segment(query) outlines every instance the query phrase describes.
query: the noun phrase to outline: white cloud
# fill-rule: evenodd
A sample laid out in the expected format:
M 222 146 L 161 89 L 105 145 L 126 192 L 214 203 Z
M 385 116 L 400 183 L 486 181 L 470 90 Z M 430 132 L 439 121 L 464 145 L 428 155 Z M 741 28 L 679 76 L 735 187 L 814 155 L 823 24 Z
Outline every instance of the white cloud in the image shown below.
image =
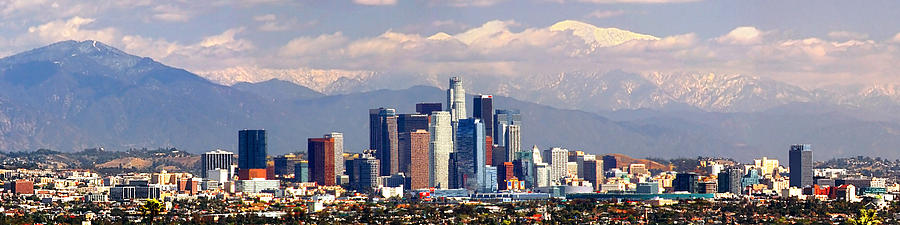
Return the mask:
M 184 22 L 188 21 L 191 17 L 191 13 L 185 9 L 169 4 L 159 5 L 153 8 L 153 13 L 152 18 L 156 20 L 167 22 Z
M 317 37 L 301 37 L 293 39 L 280 49 L 279 54 L 283 56 L 306 56 L 326 53 L 325 51 L 338 47 L 345 43 L 347 39 L 342 33 L 338 32 L 333 34 L 324 34 Z
M 94 30 L 88 29 L 82 29 L 83 26 L 93 23 L 95 20 L 91 18 L 74 17 L 67 20 L 59 20 L 53 21 L 37 26 L 28 27 L 28 34 L 32 37 L 23 37 L 27 39 L 34 38 L 38 41 L 46 43 L 68 40 L 85 40 L 90 39 L 105 42 L 111 42 L 116 40 L 118 33 L 115 28 L 106 28 Z
M 353 0 L 354 3 L 362 5 L 395 5 L 397 2 L 397 0 Z
M 591 18 L 602 19 L 620 16 L 625 14 L 625 11 L 621 10 L 596 10 L 587 15 L 587 17 Z
M 855 32 L 847 31 L 833 31 L 828 33 L 828 36 L 833 39 L 842 40 L 861 40 L 866 39 L 868 38 L 868 34 Z
M 727 34 L 716 39 L 719 43 L 730 44 L 736 44 L 741 45 L 754 44 L 759 43 L 762 39 L 762 32 L 757 29 L 758 28 L 747 26 L 735 28 Z
M 896 33 L 898 34 L 894 35 L 892 39 L 891 39 L 893 42 L 900 43 L 900 33 Z

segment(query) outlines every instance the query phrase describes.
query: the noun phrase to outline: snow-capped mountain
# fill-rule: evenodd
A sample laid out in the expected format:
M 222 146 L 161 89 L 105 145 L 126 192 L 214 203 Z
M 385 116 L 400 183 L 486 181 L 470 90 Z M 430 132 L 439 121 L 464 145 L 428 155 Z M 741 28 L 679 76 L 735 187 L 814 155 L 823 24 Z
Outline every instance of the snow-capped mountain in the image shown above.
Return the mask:
M 232 85 L 240 82 L 257 83 L 274 79 L 289 81 L 324 94 L 345 93 L 358 87 L 360 83 L 373 78 L 377 73 L 369 71 L 331 70 L 325 70 L 304 68 L 290 69 L 270 69 L 254 67 L 232 67 L 221 70 L 198 72 L 198 75 L 202 76 L 212 81 L 226 85 Z
M 572 20 L 564 20 L 549 27 L 549 30 L 554 31 L 571 31 L 576 36 L 580 37 L 585 40 L 586 43 L 590 44 L 594 47 L 605 47 L 619 45 L 626 42 L 634 40 L 659 40 L 659 38 L 650 35 L 642 34 L 616 28 L 600 28 L 588 23 Z

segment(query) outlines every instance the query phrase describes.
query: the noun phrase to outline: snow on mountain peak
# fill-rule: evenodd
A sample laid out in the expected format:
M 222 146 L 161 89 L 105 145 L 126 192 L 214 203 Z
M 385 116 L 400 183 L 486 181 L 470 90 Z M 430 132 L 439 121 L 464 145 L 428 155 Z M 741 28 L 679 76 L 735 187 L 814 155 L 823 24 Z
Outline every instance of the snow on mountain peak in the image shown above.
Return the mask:
M 641 34 L 616 28 L 600 28 L 588 23 L 572 20 L 565 20 L 548 27 L 552 31 L 571 31 L 574 35 L 583 39 L 587 43 L 599 47 L 615 46 L 632 40 L 660 40 L 660 38 L 651 35 Z

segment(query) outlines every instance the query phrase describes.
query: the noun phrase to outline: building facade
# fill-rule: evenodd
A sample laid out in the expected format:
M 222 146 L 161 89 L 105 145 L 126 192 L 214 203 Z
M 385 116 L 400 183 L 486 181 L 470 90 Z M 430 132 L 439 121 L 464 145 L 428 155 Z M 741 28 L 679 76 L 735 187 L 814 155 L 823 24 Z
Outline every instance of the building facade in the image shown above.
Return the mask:
M 309 167 L 309 178 L 311 182 L 315 182 L 320 185 L 324 185 L 329 186 L 336 185 L 336 177 L 334 173 L 334 140 L 330 138 L 309 138 L 308 141 L 308 154 L 307 152 Z
M 234 153 L 226 151 L 219 149 L 217 149 L 212 151 L 204 153 L 201 156 L 202 169 L 201 174 L 203 178 L 208 178 L 208 171 L 222 169 L 227 170 L 231 172 L 230 177 L 234 175 L 234 172 L 231 167 L 234 163 Z
M 449 88 L 447 91 L 448 100 L 447 98 L 447 111 L 449 111 L 451 115 L 451 122 L 458 121 L 467 117 L 466 110 L 466 106 L 465 101 L 466 95 L 461 78 L 457 77 L 450 77 L 450 83 Z
M 239 156 L 238 169 L 266 169 L 267 144 L 266 131 L 264 130 L 241 130 L 239 133 Z
M 789 155 L 790 179 L 790 187 L 805 187 L 813 184 L 813 153 L 810 144 L 798 144 L 790 146 Z
M 400 172 L 399 163 L 398 128 L 397 117 L 395 109 L 384 108 L 370 109 L 370 148 L 375 150 L 375 156 L 380 160 L 381 172 L 381 176 L 387 176 Z
M 453 139 L 452 128 L 450 124 L 450 116 L 449 112 L 443 111 L 435 111 L 432 115 L 429 131 L 430 135 L 429 152 L 429 160 L 431 179 L 430 186 L 445 189 L 450 188 L 449 179 L 449 169 L 450 154 L 453 150 Z
M 485 144 L 484 139 L 484 126 L 479 119 L 473 118 L 459 120 L 456 136 L 454 157 L 456 164 L 456 183 L 454 188 L 463 188 L 475 191 L 479 190 L 481 186 L 485 184 L 483 180 L 484 176 L 484 168 L 486 164 L 486 157 L 484 148 Z

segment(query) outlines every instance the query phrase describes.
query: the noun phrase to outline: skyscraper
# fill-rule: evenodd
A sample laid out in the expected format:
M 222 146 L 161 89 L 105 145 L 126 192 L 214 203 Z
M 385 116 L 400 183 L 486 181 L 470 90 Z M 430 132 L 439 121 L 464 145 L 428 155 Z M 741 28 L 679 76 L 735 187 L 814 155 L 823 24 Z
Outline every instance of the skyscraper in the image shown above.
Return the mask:
M 593 159 L 595 160 L 585 160 L 583 163 L 583 179 L 584 179 L 590 182 L 594 185 L 594 190 L 600 190 L 600 186 L 604 178 L 603 161 Z
M 399 172 L 399 159 L 398 136 L 398 126 L 396 113 L 394 109 L 383 108 L 377 109 L 370 109 L 370 147 L 375 150 L 375 155 L 380 161 L 381 176 L 388 176 Z
M 450 77 L 450 85 L 448 90 L 447 111 L 449 111 L 451 115 L 451 122 L 455 122 L 466 118 L 466 110 L 465 99 L 466 97 L 465 90 L 463 87 L 462 80 L 458 77 Z
M 428 130 L 429 119 L 428 115 L 424 114 L 399 114 L 398 119 L 398 134 L 401 133 L 413 132 L 417 130 Z
M 456 188 L 464 188 L 474 191 L 481 190 L 481 187 L 485 184 L 483 180 L 485 176 L 484 171 L 486 161 L 484 148 L 485 144 L 484 139 L 484 126 L 479 119 L 473 118 L 459 120 L 456 136 L 455 147 L 456 151 L 454 153 L 456 165 L 456 179 L 457 181 Z
M 500 109 L 495 110 L 494 118 L 492 126 L 494 126 L 493 131 L 493 136 L 495 140 L 495 144 L 502 146 L 508 146 L 507 142 L 508 138 L 506 136 L 508 128 L 507 127 L 511 125 L 516 125 L 521 126 L 522 123 L 520 111 L 514 109 L 510 110 Z M 523 149 L 512 149 L 517 152 Z M 516 138 L 515 140 L 521 140 Z
M 548 149 L 544 151 L 544 158 L 546 158 L 550 168 L 550 172 L 549 177 L 551 184 L 564 184 L 565 181 L 561 182 L 567 175 L 568 151 L 569 150 L 565 149 L 554 147 L 555 148 Z
M 504 137 L 506 140 L 503 142 L 506 143 L 505 148 L 509 158 L 508 160 L 512 160 L 517 152 L 521 151 L 521 140 L 520 125 L 508 125 L 506 129 Z M 494 141 L 497 141 L 496 137 Z
M 239 157 L 238 168 L 242 170 L 249 169 L 266 169 L 267 142 L 265 130 L 241 130 L 239 133 Z
M 309 182 L 309 165 L 307 160 L 302 160 L 294 164 L 294 174 L 295 174 L 294 178 L 296 182 Z
M 202 169 L 201 173 L 203 178 L 209 178 L 208 173 L 209 170 L 213 170 L 222 169 L 229 171 L 228 179 L 232 179 L 234 172 L 231 167 L 234 163 L 234 153 L 226 151 L 219 149 L 217 149 L 212 151 L 204 153 L 201 156 Z
M 334 140 L 335 176 L 338 177 L 345 174 L 345 170 L 344 165 L 345 164 L 343 156 L 344 152 L 343 137 L 343 133 L 337 132 L 332 132 L 323 136 L 326 138 L 330 138 Z
M 367 192 L 378 185 L 379 173 L 379 162 L 372 154 L 371 150 L 366 150 L 360 157 L 352 160 L 350 164 L 349 174 L 350 180 L 350 187 L 354 190 L 361 192 Z
M 473 117 L 480 119 L 485 126 L 485 136 L 494 136 L 493 129 L 493 112 L 492 95 L 478 95 L 474 97 L 473 106 L 474 106 Z
M 611 169 L 618 168 L 617 160 L 615 156 L 613 155 L 604 155 L 602 158 L 603 162 L 603 166 L 604 166 L 603 170 L 605 171 L 609 171 Z
M 439 111 L 443 111 L 442 104 L 440 103 L 417 103 L 416 106 L 416 112 L 419 114 L 432 115 L 433 112 Z
M 673 187 L 674 191 L 684 191 L 692 193 L 699 193 L 699 186 L 698 175 L 695 173 L 678 173 L 673 181 Z
M 334 161 L 334 139 L 330 138 L 308 138 L 308 148 L 307 153 L 309 165 L 309 178 L 311 182 L 315 182 L 320 185 L 325 185 L 330 186 L 336 184 L 334 169 L 335 162 Z
M 443 189 L 450 188 L 449 181 L 449 166 L 450 154 L 453 150 L 453 145 L 452 128 L 450 124 L 450 116 L 449 112 L 443 111 L 437 111 L 432 114 L 432 121 L 430 125 L 429 132 L 431 137 L 429 147 L 430 173 L 432 177 L 430 184 L 431 187 L 445 188 Z
M 274 164 L 274 172 L 276 177 L 283 178 L 288 175 L 295 175 L 295 164 L 302 160 L 301 157 L 294 154 L 288 154 L 280 156 L 273 158 Z
M 805 187 L 813 184 L 813 170 L 812 166 L 813 154 L 810 144 L 797 144 L 791 146 L 789 152 L 790 182 L 790 187 Z
M 400 137 L 401 155 L 401 172 L 405 173 L 410 179 L 409 189 L 418 189 L 428 187 L 430 182 L 429 150 L 430 136 L 429 132 L 424 130 L 416 130 L 412 132 L 402 133 Z
M 723 171 L 718 174 L 718 193 L 725 193 L 742 194 L 743 187 L 741 186 L 742 181 L 743 173 L 741 169 L 735 168 L 730 168 Z

